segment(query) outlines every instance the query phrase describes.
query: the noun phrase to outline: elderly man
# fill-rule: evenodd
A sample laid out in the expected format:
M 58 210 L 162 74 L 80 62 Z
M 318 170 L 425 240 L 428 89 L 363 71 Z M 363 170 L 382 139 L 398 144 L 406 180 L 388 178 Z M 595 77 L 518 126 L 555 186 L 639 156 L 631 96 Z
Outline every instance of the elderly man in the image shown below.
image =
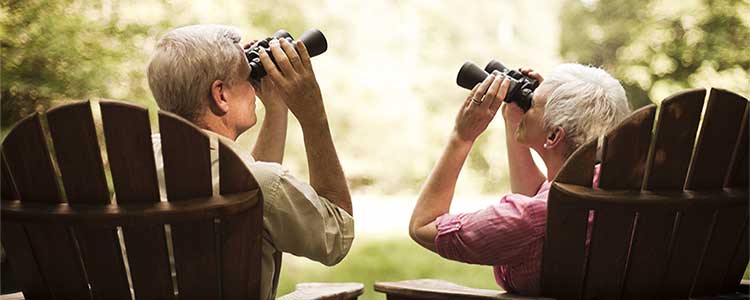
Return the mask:
M 476 86 L 461 106 L 447 146 L 423 187 L 411 219 L 410 234 L 414 240 L 424 247 L 446 258 L 463 262 L 493 266 L 496 282 L 507 291 L 527 295 L 538 295 L 540 291 L 540 272 L 547 211 L 547 201 L 550 184 L 568 157 L 579 146 L 602 135 L 629 114 L 630 110 L 624 90 L 618 81 L 601 69 L 574 64 L 565 64 L 556 68 L 546 80 L 530 69 L 521 69 L 522 73 L 535 78 L 541 82 L 534 95 L 531 108 L 525 113 L 515 104 L 503 104 L 509 81 L 501 74 L 493 74 Z M 505 123 L 512 194 L 504 195 L 496 204 L 475 212 L 452 215 L 448 213 L 459 173 L 475 140 L 487 127 L 501 106 Z M 546 176 L 537 167 L 530 156 L 532 148 L 543 160 L 547 169 Z
M 250 68 L 240 43 L 240 34 L 231 27 L 216 25 L 195 25 L 175 29 L 165 34 L 158 42 L 148 67 L 149 86 L 160 108 L 178 114 L 200 127 L 210 137 L 224 140 L 238 152 L 258 182 L 264 197 L 261 291 L 261 299 L 273 299 L 276 293 L 282 252 L 307 257 L 327 265 L 335 265 L 348 253 L 354 237 L 351 198 L 332 140 L 320 90 L 305 45 L 298 41 L 293 43 L 283 40 L 275 40 L 270 43 L 270 53 L 262 51 L 259 58 L 268 74 L 258 82 L 248 82 Z M 310 184 L 300 181 L 281 165 L 286 137 L 287 109 L 293 113 L 301 125 L 308 160 Z M 256 91 L 266 109 L 266 116 L 251 155 L 234 143 L 238 136 L 256 124 L 255 106 Z M 160 148 L 160 136 L 156 133 L 153 137 L 155 147 Z M 271 61 L 269 55 L 273 55 L 278 67 Z

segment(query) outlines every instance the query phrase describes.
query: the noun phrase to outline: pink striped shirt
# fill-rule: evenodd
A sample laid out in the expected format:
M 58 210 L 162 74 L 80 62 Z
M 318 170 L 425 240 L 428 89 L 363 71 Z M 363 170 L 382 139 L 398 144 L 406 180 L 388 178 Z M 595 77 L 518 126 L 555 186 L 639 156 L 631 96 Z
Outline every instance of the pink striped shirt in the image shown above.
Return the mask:
M 438 254 L 448 259 L 475 264 L 492 265 L 496 281 L 505 291 L 526 295 L 539 295 L 541 291 L 540 281 L 541 263 L 547 213 L 547 201 L 551 183 L 545 181 L 533 197 L 517 194 L 508 194 L 502 197 L 498 203 L 474 212 L 457 214 L 446 214 L 437 218 L 436 225 L 438 232 L 435 241 Z M 598 164 L 595 169 L 594 186 L 598 186 Z

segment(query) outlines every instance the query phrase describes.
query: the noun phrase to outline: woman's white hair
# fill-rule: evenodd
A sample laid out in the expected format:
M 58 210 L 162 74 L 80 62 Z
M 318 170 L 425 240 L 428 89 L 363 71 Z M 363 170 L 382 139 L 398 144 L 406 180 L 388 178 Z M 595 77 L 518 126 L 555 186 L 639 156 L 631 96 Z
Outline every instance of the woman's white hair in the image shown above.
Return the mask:
M 166 33 L 157 43 L 153 54 L 150 60 L 147 72 L 149 86 L 156 101 L 161 109 L 175 113 L 195 123 L 199 122 L 208 100 L 211 96 L 211 86 L 215 80 L 221 80 L 230 85 L 239 80 L 244 80 L 240 71 L 241 64 L 246 64 L 239 45 L 241 38 L 238 30 L 230 26 L 216 25 L 192 25 L 174 29 Z
M 603 136 L 606 132 L 625 118 L 631 111 L 625 91 L 620 82 L 602 69 L 578 64 L 562 64 L 554 69 L 544 80 L 544 90 L 547 94 L 547 100 L 543 122 L 545 129 L 552 130 L 558 126 L 562 127 L 566 133 L 569 153 L 590 140 Z

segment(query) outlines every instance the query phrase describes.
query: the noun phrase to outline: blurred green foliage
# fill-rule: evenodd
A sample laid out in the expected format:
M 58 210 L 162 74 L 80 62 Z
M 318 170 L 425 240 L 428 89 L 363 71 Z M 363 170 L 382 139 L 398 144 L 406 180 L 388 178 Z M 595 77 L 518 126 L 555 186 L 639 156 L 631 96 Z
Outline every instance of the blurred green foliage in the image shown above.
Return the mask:
M 684 89 L 712 86 L 725 88 L 746 96 L 750 95 L 750 50 L 750 2 L 741 0 L 645 0 L 641 1 L 611 0 L 585 1 L 567 0 L 561 11 L 560 53 L 564 59 L 603 67 L 623 82 L 632 105 L 638 107 L 654 102 L 659 102 L 666 96 Z
M 94 96 L 99 97 L 112 97 L 114 89 L 124 85 L 129 91 L 128 96 L 132 99 L 146 99 L 149 94 L 140 84 L 128 85 L 129 80 L 137 80 L 143 77 L 142 72 L 123 72 L 121 66 L 138 59 L 141 54 L 138 42 L 152 33 L 148 24 L 125 23 L 121 21 L 117 11 L 105 6 L 105 1 L 51 0 L 35 0 L 13 1 L 3 0 L 0 21 L 0 39 L 2 66 L 2 127 L 8 126 L 31 112 L 38 106 L 48 106 L 53 100 L 78 99 Z

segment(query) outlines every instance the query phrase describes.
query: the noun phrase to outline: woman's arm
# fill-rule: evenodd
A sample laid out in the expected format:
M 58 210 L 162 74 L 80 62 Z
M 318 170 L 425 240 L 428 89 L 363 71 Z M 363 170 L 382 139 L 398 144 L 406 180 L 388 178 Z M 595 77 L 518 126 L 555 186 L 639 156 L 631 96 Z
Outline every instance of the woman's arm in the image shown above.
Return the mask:
M 455 190 L 455 186 L 461 169 L 475 140 L 487 127 L 499 109 L 508 87 L 509 82 L 502 76 L 489 75 L 485 81 L 475 87 L 464 102 L 456 118 L 455 125 L 448 144 L 439 160 L 422 188 L 411 218 L 409 231 L 412 238 L 422 246 L 434 252 L 436 251 L 434 240 L 437 233 L 435 221 L 439 216 L 448 213 Z

